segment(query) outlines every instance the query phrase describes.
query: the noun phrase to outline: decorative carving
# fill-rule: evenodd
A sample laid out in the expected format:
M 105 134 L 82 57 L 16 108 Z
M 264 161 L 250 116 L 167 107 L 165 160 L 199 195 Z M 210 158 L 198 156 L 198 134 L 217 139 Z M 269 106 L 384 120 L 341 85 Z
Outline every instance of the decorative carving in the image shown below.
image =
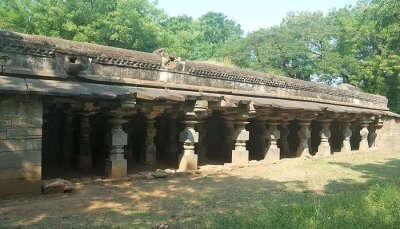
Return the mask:
M 249 159 L 249 153 L 246 148 L 246 144 L 249 139 L 249 132 L 250 131 L 246 130 L 246 125 L 250 122 L 242 120 L 238 120 L 240 121 L 234 121 L 235 125 L 235 129 L 232 136 L 232 140 L 235 142 L 233 151 L 232 152 L 232 163 L 236 165 L 238 165 L 247 164 Z
M 184 70 L 185 62 L 181 61 L 181 59 L 182 58 L 169 55 L 165 49 L 163 48 L 156 50 L 152 53 L 158 54 L 157 55 L 161 56 L 162 60 L 162 67 L 168 69 L 176 70 L 178 71 L 182 71 Z
M 181 171 L 196 170 L 198 163 L 198 157 L 195 153 L 195 145 L 199 140 L 199 133 L 195 130 L 195 126 L 198 122 L 195 120 L 196 116 L 194 112 L 188 112 L 185 116 L 185 120 L 184 122 L 185 128 L 181 131 L 179 136 L 179 140 L 183 145 L 183 150 L 180 156 L 179 169 Z
M 127 161 L 125 158 L 125 147 L 128 143 L 128 137 L 122 127 L 123 124 L 127 123 L 127 120 L 119 118 L 112 118 L 109 122 L 111 125 L 111 130 L 107 136 L 107 142 L 110 148 L 110 154 L 108 160 L 107 158 L 108 164 L 106 173 L 107 177 L 118 178 L 127 176 Z
M 322 128 L 319 134 L 320 135 L 320 139 L 321 141 L 316 156 L 325 157 L 327 157 L 331 155 L 331 149 L 330 145 L 329 140 L 331 137 L 331 129 L 330 131 L 331 121 L 333 120 L 322 120 L 321 122 L 321 126 Z
M 361 151 L 368 151 L 369 149 L 368 138 L 369 132 L 368 128 L 369 124 L 368 122 L 364 122 L 362 123 L 361 124 L 360 137 L 361 137 L 359 149 Z

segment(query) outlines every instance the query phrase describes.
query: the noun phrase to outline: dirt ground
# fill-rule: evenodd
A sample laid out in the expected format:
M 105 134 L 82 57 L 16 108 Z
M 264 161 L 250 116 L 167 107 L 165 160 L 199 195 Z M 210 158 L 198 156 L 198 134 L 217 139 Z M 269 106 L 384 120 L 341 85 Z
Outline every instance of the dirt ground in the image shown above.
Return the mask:
M 253 164 L 249 167 L 239 168 L 228 168 L 208 166 L 202 168 L 198 173 L 188 176 L 180 176 L 163 179 L 145 180 L 135 180 L 113 183 L 104 183 L 76 184 L 77 190 L 71 194 L 44 195 L 37 197 L 21 198 L 14 200 L 0 200 L 0 228 L 150 228 L 159 223 L 168 223 L 173 228 L 179 225 L 195 225 L 206 215 L 230 213 L 233 209 L 240 210 L 256 206 L 260 199 L 270 198 L 282 200 L 283 204 L 298 194 L 327 195 L 334 193 L 356 189 L 362 184 L 379 180 L 399 178 L 400 172 L 400 153 L 391 153 L 371 152 L 369 153 L 354 153 L 350 155 L 340 155 L 325 159 L 311 160 L 287 159 L 274 164 Z

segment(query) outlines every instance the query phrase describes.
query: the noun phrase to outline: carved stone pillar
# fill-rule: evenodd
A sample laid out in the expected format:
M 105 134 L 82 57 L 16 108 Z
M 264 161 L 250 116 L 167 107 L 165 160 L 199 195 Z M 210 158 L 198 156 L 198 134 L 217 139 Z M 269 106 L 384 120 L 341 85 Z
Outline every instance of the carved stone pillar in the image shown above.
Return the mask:
M 63 163 L 66 168 L 68 168 L 72 166 L 72 164 L 74 155 L 74 131 L 73 118 L 74 118 L 73 114 L 69 113 L 65 113 L 64 125 L 63 132 L 64 130 L 62 147 Z
M 343 122 L 342 126 L 343 128 L 343 142 L 341 152 L 346 153 L 350 153 L 351 151 L 351 144 L 350 139 L 352 135 L 351 122 Z
M 195 112 L 187 112 L 184 123 L 185 127 L 182 131 L 179 136 L 179 140 L 183 145 L 183 151 L 180 156 L 179 167 L 179 171 L 184 171 L 197 170 L 198 166 L 198 157 L 195 153 L 195 145 L 199 140 L 199 134 L 195 129 L 195 125 L 199 122 L 195 120 L 196 116 Z
M 369 146 L 368 141 L 369 132 L 368 128 L 369 124 L 368 122 L 362 122 L 361 125 L 360 135 L 361 137 L 359 148 L 359 152 L 360 151 L 364 152 L 369 150 Z
M 280 138 L 280 132 L 278 129 L 279 122 L 270 122 L 268 123 L 269 127 L 266 132 L 267 134 L 266 136 L 269 141 L 270 142 L 268 151 L 266 153 L 264 160 L 270 162 L 275 162 L 280 160 L 280 149 L 279 149 L 277 144 Z
M 288 155 L 290 153 L 288 141 L 289 131 L 289 127 L 288 129 L 289 122 L 283 122 L 281 123 L 280 140 L 281 146 L 280 153 L 283 154 Z
M 176 160 L 176 155 L 178 154 L 178 150 L 177 133 L 177 118 L 175 117 L 171 117 L 170 122 L 169 131 L 170 135 L 169 136 L 169 151 L 168 149 L 170 159 L 172 159 Z
M 118 178 L 127 176 L 127 160 L 125 159 L 125 155 L 124 148 L 127 144 L 128 139 L 127 135 L 122 128 L 122 125 L 128 121 L 121 118 L 112 118 L 109 122 L 111 125 L 111 131 L 107 136 L 108 140 L 108 144 L 110 148 L 110 155 L 108 159 L 108 170 L 105 175 L 112 178 Z
M 83 114 L 82 114 L 80 118 L 80 129 L 79 150 L 79 155 L 78 159 L 79 163 L 79 169 L 88 169 L 92 168 L 93 159 L 92 158 L 92 151 L 90 139 L 90 129 L 91 131 L 90 124 L 90 116 Z
M 208 161 L 207 154 L 207 144 L 206 140 L 207 132 L 206 123 L 203 119 L 198 125 L 199 138 L 198 151 L 199 160 L 202 162 L 204 162 Z
M 226 133 L 225 134 L 226 144 L 229 152 L 231 152 L 233 149 L 234 144 L 233 143 L 234 139 L 233 141 L 234 124 L 233 120 L 229 119 L 225 119 L 225 123 L 226 129 L 225 128 Z
M 378 150 L 379 134 L 380 130 L 383 126 L 383 122 L 380 117 L 376 117 L 375 122 L 370 125 L 369 132 L 370 149 L 371 150 Z
M 154 139 L 157 131 L 155 127 L 156 120 L 154 119 L 149 119 L 147 120 L 146 133 L 146 139 L 145 160 L 146 164 L 151 165 L 155 164 L 157 162 L 156 155 L 157 152 L 155 143 Z
M 322 157 L 326 157 L 330 156 L 332 151 L 331 148 L 329 141 L 331 137 L 331 131 L 330 129 L 332 120 L 321 120 L 321 126 L 322 128 L 319 134 L 320 136 L 320 144 L 318 148 L 318 152 L 317 152 L 316 156 Z
M 310 121 L 303 121 L 301 122 L 300 123 L 300 128 L 298 132 L 299 141 L 299 145 L 297 151 L 297 157 L 303 158 L 304 157 L 311 157 L 309 149 L 309 144 L 311 136 L 310 125 L 311 124 Z
M 246 148 L 246 143 L 249 139 L 249 131 L 246 130 L 246 125 L 250 122 L 241 120 L 239 121 L 235 121 L 235 130 L 233 134 L 232 139 L 235 143 L 234 145 L 234 149 L 232 151 L 232 163 L 235 165 L 239 165 L 248 164 L 249 158 L 249 153 L 247 149 Z

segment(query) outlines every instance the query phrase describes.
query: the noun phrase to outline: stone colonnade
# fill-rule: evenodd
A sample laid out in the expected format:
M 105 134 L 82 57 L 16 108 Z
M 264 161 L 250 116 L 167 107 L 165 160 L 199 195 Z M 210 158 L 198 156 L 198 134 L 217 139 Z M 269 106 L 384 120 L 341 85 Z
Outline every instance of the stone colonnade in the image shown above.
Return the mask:
M 157 163 L 157 150 L 155 139 L 157 131 L 156 118 L 169 111 L 171 126 L 168 139 L 171 143 L 167 151 L 170 157 L 180 148 L 179 164 L 176 166 L 182 171 L 198 169 L 198 160 L 207 160 L 207 150 L 206 143 L 207 129 L 204 123 L 208 115 L 215 111 L 219 111 L 226 127 L 224 134 L 227 145 L 231 151 L 231 163 L 235 165 L 244 165 L 249 163 L 249 151 L 247 146 L 250 136 L 248 128 L 250 121 L 255 121 L 256 125 L 261 125 L 264 130 L 262 138 L 265 142 L 264 162 L 276 162 L 282 158 L 281 152 L 290 153 L 289 134 L 296 136 L 297 145 L 293 156 L 300 158 L 315 156 L 316 157 L 327 157 L 334 154 L 332 136 L 337 133 L 340 140 L 340 150 L 334 153 L 348 153 L 352 151 L 364 151 L 376 149 L 377 132 L 382 124 L 378 116 L 367 115 L 322 113 L 306 111 L 295 111 L 291 112 L 280 110 L 272 110 L 256 107 L 250 103 L 239 103 L 235 105 L 229 105 L 201 100 L 188 101 L 178 106 L 174 105 L 150 104 L 136 104 L 135 100 L 131 100 L 107 107 L 108 121 L 109 126 L 106 142 L 109 152 L 106 162 L 106 174 L 110 177 L 122 177 L 127 175 L 127 161 L 125 155 L 125 148 L 127 144 L 128 135 L 124 130 L 123 125 L 128 122 L 130 115 L 140 110 L 146 116 L 145 164 L 152 165 Z M 91 163 L 90 153 L 91 149 L 89 141 L 90 127 L 88 118 L 102 108 L 87 105 L 78 107 L 80 112 L 75 112 L 75 115 L 80 115 L 79 168 L 89 168 Z M 320 128 L 318 135 L 320 144 L 314 156 L 310 154 L 312 130 L 312 123 L 316 123 Z M 72 135 L 68 126 L 71 122 L 72 111 L 65 116 L 65 122 L 68 127 L 63 130 L 67 139 Z M 351 139 L 354 133 L 354 126 L 359 126 L 359 133 L 360 139 L 358 143 Z M 331 132 L 333 122 L 338 123 L 340 132 L 336 133 Z M 295 121 L 298 125 L 297 133 L 293 133 L 289 127 Z M 71 150 L 67 144 L 62 146 L 66 152 Z M 182 128 L 178 131 L 177 124 L 179 119 Z M 65 159 L 70 160 L 68 154 L 64 154 Z M 355 145 L 359 145 L 357 150 Z

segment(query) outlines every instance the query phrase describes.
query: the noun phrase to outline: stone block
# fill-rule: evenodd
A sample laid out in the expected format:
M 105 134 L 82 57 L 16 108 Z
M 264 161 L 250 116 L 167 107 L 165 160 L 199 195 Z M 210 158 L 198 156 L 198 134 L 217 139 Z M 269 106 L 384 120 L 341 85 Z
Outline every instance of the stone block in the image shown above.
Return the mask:
M 106 175 L 110 178 L 120 178 L 127 177 L 127 160 L 125 159 L 119 159 L 115 160 L 109 160 L 107 163 L 107 169 L 110 170 L 106 172 Z
M 41 138 L 35 138 L 33 139 L 12 139 L 0 140 L 0 152 L 15 151 L 32 151 L 41 150 L 42 140 Z
M 0 128 L 7 128 L 11 127 L 11 119 L 0 119 Z
M 19 168 L 10 168 L 0 169 L 0 180 L 23 179 L 22 180 L 32 181 L 41 180 L 41 171 L 42 169 L 40 165 L 35 165 L 28 162 L 24 162 Z
M 237 151 L 233 150 L 232 153 L 232 164 L 237 165 L 243 165 L 248 164 L 249 160 L 249 152 L 247 151 Z
M 18 138 L 35 137 L 42 136 L 42 128 L 10 128 L 8 129 L 7 130 L 7 138 Z
M 7 152 L 1 152 L 0 155 L 0 169 L 9 168 L 19 168 L 24 167 L 25 164 L 28 164 L 32 166 L 40 166 L 41 164 L 41 158 L 42 152 L 40 151 L 9 151 Z
M 41 116 L 31 117 L 31 118 L 24 116 L 20 117 L 16 117 L 12 119 L 11 124 L 12 128 L 36 128 L 34 127 L 41 128 L 42 126 L 42 120 Z
M 198 169 L 198 155 L 194 154 L 185 154 L 181 156 L 179 163 L 179 171 L 182 172 L 196 170 Z

